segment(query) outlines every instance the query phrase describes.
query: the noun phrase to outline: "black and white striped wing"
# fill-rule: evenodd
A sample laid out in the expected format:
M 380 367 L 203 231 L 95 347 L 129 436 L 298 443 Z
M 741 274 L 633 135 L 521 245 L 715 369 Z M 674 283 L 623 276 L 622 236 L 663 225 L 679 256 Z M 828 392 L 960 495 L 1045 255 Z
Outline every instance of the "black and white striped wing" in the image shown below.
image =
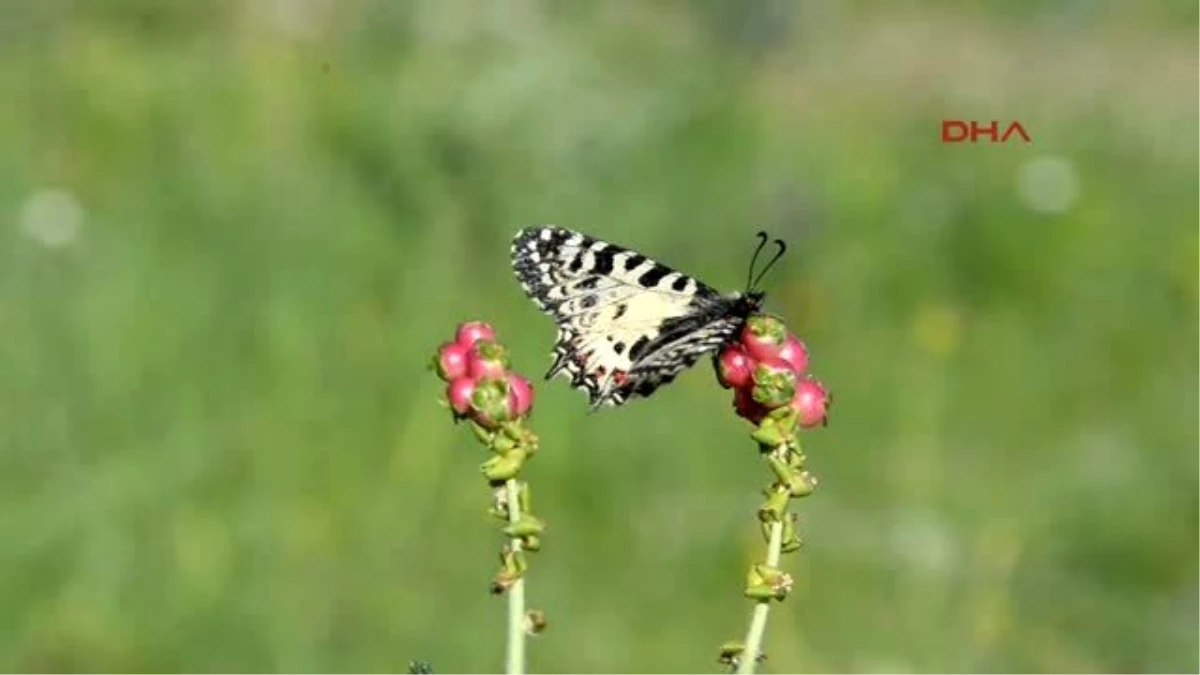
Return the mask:
M 749 310 L 742 294 L 723 296 L 702 282 L 628 249 L 561 228 L 548 226 L 527 228 L 518 233 L 512 244 L 512 266 L 524 290 L 558 325 L 553 364 L 546 375 L 547 379 L 564 372 L 574 387 L 587 391 L 593 407 L 622 404 L 631 397 L 648 396 L 705 355 L 714 352 L 732 339 L 742 327 Z

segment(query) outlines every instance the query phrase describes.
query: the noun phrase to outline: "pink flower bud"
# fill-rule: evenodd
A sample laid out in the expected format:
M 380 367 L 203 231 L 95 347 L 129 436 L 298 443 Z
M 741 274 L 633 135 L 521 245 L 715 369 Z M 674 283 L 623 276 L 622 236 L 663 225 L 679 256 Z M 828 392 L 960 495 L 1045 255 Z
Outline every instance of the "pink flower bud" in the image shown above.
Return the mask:
M 469 321 L 461 324 L 457 327 L 455 341 L 465 347 L 469 348 L 475 345 L 479 340 L 487 340 L 491 341 L 495 340 L 496 334 L 494 328 L 488 323 L 481 321 Z
M 753 398 L 750 388 L 736 388 L 734 398 L 734 407 L 737 415 L 755 424 L 761 423 L 768 413 L 768 409 Z
M 434 358 L 434 365 L 439 377 L 445 381 L 450 382 L 467 374 L 468 368 L 468 357 L 469 349 L 456 342 L 446 342 L 440 346 Z
M 500 380 L 505 379 L 509 363 L 506 349 L 500 344 L 487 340 L 481 340 L 471 348 L 468 357 L 468 374 L 477 379 L 487 378 Z
M 752 373 L 755 363 L 740 344 L 731 344 L 718 356 L 717 371 L 718 380 L 724 388 L 743 388 L 751 381 Z
M 525 417 L 532 408 L 534 391 L 531 383 L 521 375 L 510 372 L 508 376 L 509 396 L 509 407 L 513 418 Z
M 782 407 L 792 400 L 795 395 L 797 376 L 790 363 L 776 357 L 769 357 L 758 362 L 753 372 L 752 382 L 753 382 L 752 394 L 755 400 L 769 409 Z
M 469 376 L 461 376 L 449 382 L 446 392 L 447 400 L 456 414 L 463 417 L 468 414 L 472 407 L 472 399 L 477 382 Z
M 787 328 L 778 318 L 768 315 L 754 315 L 748 320 L 740 337 L 741 343 L 753 359 L 760 360 L 778 356 L 780 350 L 787 338 Z
M 471 419 L 487 429 L 495 429 L 505 422 L 514 418 L 512 411 L 510 392 L 506 376 L 504 379 L 485 379 L 479 381 L 471 398 Z
M 777 356 L 780 359 L 789 363 L 796 374 L 801 375 L 805 373 L 809 364 L 809 353 L 806 345 L 794 335 L 789 333 L 784 343 L 779 349 Z
M 795 395 L 791 403 L 792 408 L 797 412 L 800 426 L 808 428 L 827 423 L 827 417 L 829 409 L 831 396 L 816 378 L 806 377 L 797 383 Z

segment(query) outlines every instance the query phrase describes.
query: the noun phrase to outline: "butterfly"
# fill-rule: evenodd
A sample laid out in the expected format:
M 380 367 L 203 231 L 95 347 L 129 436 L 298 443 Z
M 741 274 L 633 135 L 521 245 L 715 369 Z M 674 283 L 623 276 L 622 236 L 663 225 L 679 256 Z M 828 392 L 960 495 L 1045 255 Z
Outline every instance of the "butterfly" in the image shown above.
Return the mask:
M 561 373 L 569 377 L 572 386 L 587 393 L 593 411 L 603 406 L 620 406 L 633 397 L 648 397 L 709 353 L 715 359 L 722 349 L 738 337 L 747 319 L 761 309 L 766 294 L 754 288 L 765 273 L 786 251 L 786 243 L 775 239 L 779 251 L 755 278 L 754 266 L 769 237 L 759 231 L 760 242 L 750 265 L 746 291 L 722 294 L 704 283 L 633 250 L 558 226 L 527 227 L 516 234 L 511 246 L 512 268 L 524 291 L 542 311 L 554 319 L 558 330 L 553 352 L 554 361 L 545 376 L 548 381 Z

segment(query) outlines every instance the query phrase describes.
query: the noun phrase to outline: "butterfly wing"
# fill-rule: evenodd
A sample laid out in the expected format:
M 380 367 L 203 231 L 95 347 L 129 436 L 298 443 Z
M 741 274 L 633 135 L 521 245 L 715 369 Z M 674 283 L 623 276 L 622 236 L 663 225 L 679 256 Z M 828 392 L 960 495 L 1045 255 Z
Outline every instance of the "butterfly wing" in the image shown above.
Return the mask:
M 512 243 L 513 268 L 524 290 L 558 325 L 553 364 L 545 377 L 567 373 L 573 386 L 587 392 L 593 407 L 621 404 L 633 396 L 648 396 L 701 358 L 725 344 L 737 334 L 753 307 L 741 293 L 724 296 L 703 283 L 636 252 L 577 232 L 549 226 L 528 228 L 519 232 Z
M 659 338 L 651 343 L 644 356 L 634 364 L 628 381 L 613 390 L 611 396 L 616 404 L 622 403 L 629 398 L 637 396 L 647 397 L 660 387 L 671 382 L 683 371 L 691 367 L 702 357 L 720 350 L 737 336 L 745 322 L 745 316 L 736 313 L 736 304 L 721 298 L 722 303 L 710 310 L 668 321 Z

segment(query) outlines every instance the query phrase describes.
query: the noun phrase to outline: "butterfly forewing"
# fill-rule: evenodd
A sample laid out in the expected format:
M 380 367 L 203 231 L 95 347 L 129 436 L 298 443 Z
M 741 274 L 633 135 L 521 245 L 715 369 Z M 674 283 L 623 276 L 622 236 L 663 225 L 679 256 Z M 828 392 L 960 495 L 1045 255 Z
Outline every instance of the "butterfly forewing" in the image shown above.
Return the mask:
M 546 378 L 566 372 L 574 387 L 586 390 L 593 405 L 619 405 L 634 396 L 647 396 L 707 354 L 727 343 L 740 329 L 753 304 L 740 294 L 723 295 L 701 282 L 634 251 L 559 227 L 530 227 L 518 233 L 512 245 L 513 267 L 524 290 L 559 325 L 553 363 Z

